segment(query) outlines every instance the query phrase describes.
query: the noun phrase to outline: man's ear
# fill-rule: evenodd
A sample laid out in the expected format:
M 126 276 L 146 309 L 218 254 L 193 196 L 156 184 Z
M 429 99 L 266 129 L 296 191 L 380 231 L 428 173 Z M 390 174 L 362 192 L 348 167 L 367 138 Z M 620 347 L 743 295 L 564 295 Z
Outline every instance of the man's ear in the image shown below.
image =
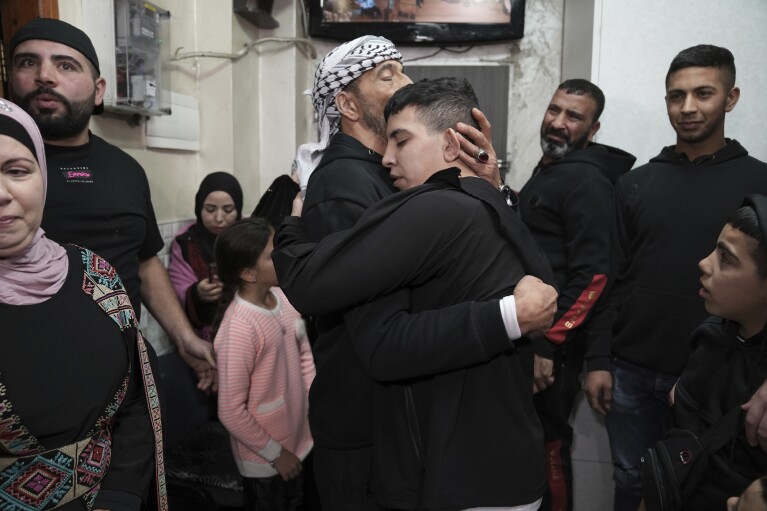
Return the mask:
M 336 107 L 342 117 L 345 117 L 354 122 L 358 121 L 360 117 L 360 110 L 355 97 L 353 94 L 346 91 L 340 91 L 336 96 Z
M 593 138 L 601 127 L 601 123 L 597 120 L 591 127 L 589 130 L 588 141 L 591 142 Z
M 443 151 L 445 162 L 452 162 L 459 159 L 461 150 L 459 135 L 454 129 L 448 128 L 444 133 L 444 140 Z
M 95 80 L 95 92 L 96 92 L 94 100 L 94 105 L 97 106 L 103 103 L 104 96 L 106 87 L 106 80 L 101 76 Z
M 740 96 L 740 92 L 739 87 L 733 87 L 727 94 L 726 102 L 725 111 L 728 112 L 732 111 L 738 101 Z

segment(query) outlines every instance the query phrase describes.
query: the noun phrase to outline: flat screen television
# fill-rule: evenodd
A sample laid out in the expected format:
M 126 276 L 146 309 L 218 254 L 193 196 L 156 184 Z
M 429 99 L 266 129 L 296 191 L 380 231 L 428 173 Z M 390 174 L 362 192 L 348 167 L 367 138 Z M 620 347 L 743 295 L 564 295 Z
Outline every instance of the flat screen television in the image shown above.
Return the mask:
M 431 45 L 438 46 L 483 44 L 517 39 L 523 37 L 525 0 L 304 0 L 309 15 L 308 22 L 309 36 L 340 41 L 347 41 L 366 34 L 383 36 L 400 45 Z

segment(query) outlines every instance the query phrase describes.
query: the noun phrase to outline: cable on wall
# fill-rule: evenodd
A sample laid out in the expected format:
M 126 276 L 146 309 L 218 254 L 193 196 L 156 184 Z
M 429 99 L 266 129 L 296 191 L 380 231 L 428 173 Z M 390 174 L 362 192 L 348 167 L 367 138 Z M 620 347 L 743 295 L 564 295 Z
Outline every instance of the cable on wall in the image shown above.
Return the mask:
M 307 58 L 316 59 L 317 53 L 315 46 L 307 39 L 301 38 L 273 37 L 268 37 L 255 40 L 245 44 L 242 49 L 235 53 L 226 53 L 207 51 L 186 52 L 182 53 L 183 47 L 177 48 L 173 57 L 168 61 L 178 61 L 190 58 L 218 58 L 229 59 L 233 61 L 238 60 L 250 52 L 250 50 L 262 44 L 269 43 L 289 43 L 295 45 Z

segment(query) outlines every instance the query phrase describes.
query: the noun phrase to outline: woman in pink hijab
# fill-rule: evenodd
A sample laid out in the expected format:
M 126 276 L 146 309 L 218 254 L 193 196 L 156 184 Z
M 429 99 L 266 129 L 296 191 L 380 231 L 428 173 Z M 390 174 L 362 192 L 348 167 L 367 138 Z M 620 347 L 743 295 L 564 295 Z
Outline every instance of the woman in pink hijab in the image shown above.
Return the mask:
M 0 502 L 19 510 L 143 509 L 149 498 L 150 483 L 155 476 L 159 509 L 167 509 L 162 453 L 159 405 L 145 341 L 138 330 L 133 309 L 116 271 L 97 255 L 79 246 L 62 246 L 46 238 L 40 227 L 46 195 L 47 173 L 43 142 L 34 121 L 14 103 L 0 98 L 0 333 Z

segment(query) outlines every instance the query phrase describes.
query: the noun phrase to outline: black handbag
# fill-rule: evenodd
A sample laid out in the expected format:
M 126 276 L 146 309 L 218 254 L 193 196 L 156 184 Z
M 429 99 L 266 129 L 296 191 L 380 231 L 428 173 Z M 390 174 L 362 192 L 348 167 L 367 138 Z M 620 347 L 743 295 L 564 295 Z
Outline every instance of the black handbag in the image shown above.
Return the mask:
M 647 511 L 674 511 L 681 510 L 684 504 L 692 495 L 700 484 L 705 480 L 709 465 L 709 457 L 732 440 L 741 417 L 741 409 L 738 405 L 718 420 L 700 438 L 688 430 L 673 428 L 666 432 L 663 439 L 647 450 L 641 459 L 641 470 L 644 487 L 644 501 Z

